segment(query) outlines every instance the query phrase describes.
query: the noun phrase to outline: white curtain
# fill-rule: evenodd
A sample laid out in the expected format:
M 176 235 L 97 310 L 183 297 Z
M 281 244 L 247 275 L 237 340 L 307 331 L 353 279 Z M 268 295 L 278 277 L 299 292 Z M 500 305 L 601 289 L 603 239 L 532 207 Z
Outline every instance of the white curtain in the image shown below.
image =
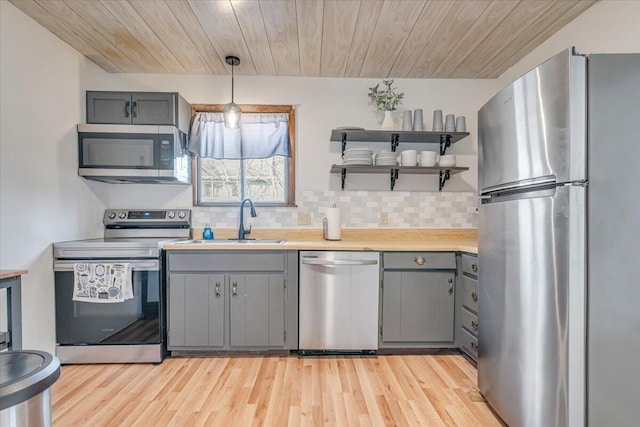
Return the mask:
M 287 113 L 242 113 L 239 129 L 230 129 L 225 127 L 223 113 L 200 112 L 195 114 L 191 127 L 189 139 L 189 150 L 199 156 L 205 158 L 228 159 L 258 159 L 276 156 L 276 155 L 289 157 L 289 126 Z

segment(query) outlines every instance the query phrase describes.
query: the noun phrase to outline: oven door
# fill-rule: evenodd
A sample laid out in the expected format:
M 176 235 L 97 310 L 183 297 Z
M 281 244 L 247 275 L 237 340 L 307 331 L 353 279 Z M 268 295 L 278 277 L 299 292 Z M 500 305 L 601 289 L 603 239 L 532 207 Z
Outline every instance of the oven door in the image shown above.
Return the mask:
M 56 322 L 56 336 L 58 345 L 139 344 L 162 343 L 163 305 L 163 298 L 161 290 L 161 259 L 133 260 L 120 259 L 112 260 L 83 259 L 85 260 L 58 260 L 54 261 Z M 130 263 L 134 298 L 119 303 L 97 303 L 73 301 L 74 283 L 74 263 L 106 263 L 113 262 Z

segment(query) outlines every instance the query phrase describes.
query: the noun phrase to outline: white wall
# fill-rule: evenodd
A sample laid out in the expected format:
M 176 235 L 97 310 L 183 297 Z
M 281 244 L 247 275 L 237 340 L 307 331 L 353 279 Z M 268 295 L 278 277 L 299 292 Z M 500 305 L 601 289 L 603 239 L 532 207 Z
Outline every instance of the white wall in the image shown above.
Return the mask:
M 498 91 L 520 76 L 556 54 L 574 45 L 580 54 L 599 53 L 640 53 L 640 1 L 634 0 L 622 1 L 604 0 L 596 3 L 556 33 L 499 77 L 496 82 Z
M 51 242 L 98 236 L 101 232 L 101 216 L 105 207 L 77 175 L 77 140 L 75 125 L 81 118 L 81 107 L 83 96 L 80 85 L 80 76 L 89 62 L 77 52 L 54 36 L 6 1 L 0 2 L 0 269 L 26 269 L 30 272 L 22 278 L 23 342 L 25 348 L 38 349 L 53 352 L 55 343 L 52 256 Z M 4 316 L 4 303 L 0 309 Z
M 383 113 L 375 111 L 368 103 L 367 90 L 381 80 L 363 79 L 237 76 L 235 80 L 235 102 L 242 104 L 291 104 L 296 106 L 296 181 L 297 209 L 311 213 L 311 227 L 320 227 L 323 215 L 323 206 L 317 206 L 318 197 L 323 198 L 329 190 L 341 194 L 333 200 L 344 209 L 367 211 L 369 219 L 366 223 L 354 217 L 345 226 L 370 226 L 380 212 L 384 211 L 390 183 L 388 174 L 368 175 L 352 174 L 347 177 L 347 191 L 340 193 L 340 175 L 329 173 L 331 164 L 341 164 L 340 143 L 328 141 L 334 127 L 349 125 L 379 130 Z M 470 136 L 453 145 L 449 152 L 458 155 L 458 165 L 470 167 L 469 171 L 456 175 L 446 184 L 445 192 L 464 192 L 460 200 L 471 200 L 470 206 L 457 206 L 455 213 L 466 217 L 465 223 L 475 225 L 475 198 L 466 196 L 474 194 L 477 183 L 476 112 L 495 90 L 495 82 L 491 80 L 452 80 L 396 79 L 395 86 L 405 94 L 404 109 L 423 108 L 427 127 L 431 129 L 433 109 L 442 109 L 446 113 L 466 116 Z M 151 75 L 131 74 L 108 74 L 97 68 L 83 75 L 82 88 L 87 90 L 179 91 L 190 103 L 227 103 L 230 99 L 230 76 Z M 115 185 L 100 183 L 87 183 L 106 205 L 140 207 L 147 206 L 192 208 L 192 192 L 190 187 L 136 185 Z M 413 199 L 416 206 L 431 199 L 425 192 L 436 192 L 433 215 L 451 204 L 451 197 L 438 193 L 438 179 L 436 175 L 404 175 L 397 181 L 395 191 L 419 191 Z M 209 224 L 223 228 L 237 226 L 237 207 L 195 208 L 194 224 L 198 226 Z M 296 208 L 260 208 L 259 216 L 251 221 L 255 227 L 298 227 Z M 409 223 L 412 227 L 436 223 L 436 217 L 425 220 L 414 214 Z M 437 150 L 437 144 L 401 144 L 399 150 L 411 148 Z M 398 227 L 407 223 L 407 218 L 394 215 L 387 226 Z M 368 144 L 374 151 L 389 150 L 390 144 Z M 355 198 L 353 190 L 367 190 L 364 197 L 360 194 Z M 401 128 L 402 111 L 398 111 L 397 129 Z M 441 226 L 446 227 L 457 223 L 444 222 Z M 138 197 L 143 191 L 145 198 Z
M 339 189 L 339 178 L 328 173 L 332 163 L 341 163 L 339 143 L 330 143 L 329 139 L 332 128 L 348 125 L 359 126 L 369 129 L 379 129 L 383 113 L 375 111 L 368 103 L 367 89 L 381 81 L 369 79 L 237 76 L 235 80 L 235 102 L 250 104 L 292 104 L 296 106 L 298 188 L 318 190 Z M 431 129 L 432 113 L 434 109 L 443 109 L 445 113 L 466 116 L 471 135 L 454 146 L 451 153 L 460 155 L 460 163 L 472 169 L 451 181 L 448 190 L 472 191 L 476 188 L 477 176 L 475 167 L 476 141 L 476 112 L 494 90 L 494 80 L 396 79 L 395 86 L 405 94 L 404 109 L 423 108 L 427 127 Z M 230 101 L 230 76 L 145 75 L 137 74 L 110 75 L 99 70 L 82 81 L 85 90 L 157 90 L 178 91 L 191 103 L 225 103 Z M 353 189 L 374 190 L 388 188 L 388 177 L 368 176 L 349 181 Z M 399 190 L 429 190 L 421 181 L 424 177 L 405 177 L 398 182 Z M 374 151 L 389 150 L 391 144 L 368 144 Z M 397 111 L 397 129 L 401 128 L 402 111 Z M 185 190 L 185 203 L 191 200 L 189 190 Z M 421 185 L 411 187 L 412 178 L 416 178 Z M 433 150 L 437 148 L 434 143 L 426 147 Z M 401 144 L 400 150 L 413 147 Z M 174 195 L 176 190 L 164 190 L 169 194 Z M 429 189 L 437 191 L 437 187 Z

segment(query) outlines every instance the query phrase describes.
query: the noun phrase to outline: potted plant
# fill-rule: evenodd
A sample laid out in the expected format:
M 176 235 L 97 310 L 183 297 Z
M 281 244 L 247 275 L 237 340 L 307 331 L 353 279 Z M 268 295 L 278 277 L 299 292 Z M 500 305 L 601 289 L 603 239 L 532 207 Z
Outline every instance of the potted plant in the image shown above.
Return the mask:
M 371 88 L 368 94 L 371 103 L 375 106 L 377 110 L 384 111 L 385 115 L 382 125 L 382 129 L 387 130 L 392 130 L 394 126 L 393 118 L 391 112 L 396 110 L 401 104 L 401 100 L 405 97 L 403 92 L 397 93 L 395 87 L 392 87 L 394 80 L 382 80 L 382 89 L 380 83 Z

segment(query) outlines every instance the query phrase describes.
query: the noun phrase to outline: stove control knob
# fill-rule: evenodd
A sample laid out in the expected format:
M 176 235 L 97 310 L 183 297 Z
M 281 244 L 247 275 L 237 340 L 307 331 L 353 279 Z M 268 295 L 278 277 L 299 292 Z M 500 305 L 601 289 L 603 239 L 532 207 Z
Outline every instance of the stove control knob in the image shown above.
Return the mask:
M 180 219 L 184 219 L 186 216 L 186 212 L 182 211 L 179 212 L 179 217 Z
M 127 215 L 123 212 L 119 212 L 118 215 L 118 216 L 120 219 L 124 219 L 126 216 Z
M 173 219 L 175 216 L 175 212 L 173 211 L 169 211 L 168 214 L 168 218 Z
M 116 213 L 115 212 L 111 212 L 110 214 L 109 212 L 108 218 L 111 219 L 115 219 L 116 215 Z

